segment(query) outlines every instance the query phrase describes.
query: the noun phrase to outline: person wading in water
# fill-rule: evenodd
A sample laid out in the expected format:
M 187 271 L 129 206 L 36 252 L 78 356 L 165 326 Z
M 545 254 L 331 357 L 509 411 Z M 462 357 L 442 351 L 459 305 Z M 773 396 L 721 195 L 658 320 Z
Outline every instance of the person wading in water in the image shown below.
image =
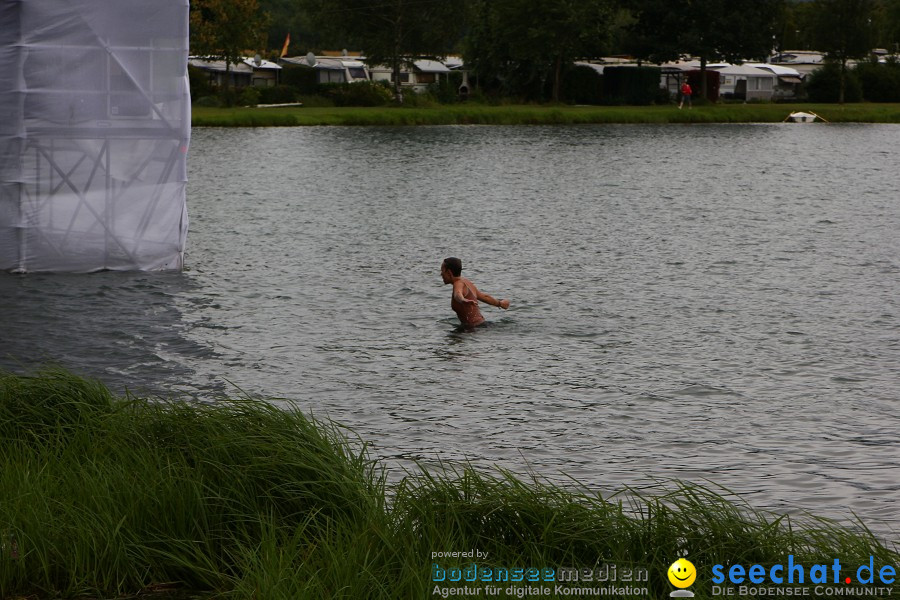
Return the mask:
M 455 311 L 464 327 L 473 327 L 482 324 L 485 320 L 479 309 L 479 301 L 507 310 L 511 302 L 507 299 L 497 299 L 480 291 L 470 280 L 461 276 L 462 263 L 459 258 L 451 257 L 445 259 L 441 265 L 441 274 L 444 284 L 452 284 L 453 288 L 451 298 L 451 308 Z

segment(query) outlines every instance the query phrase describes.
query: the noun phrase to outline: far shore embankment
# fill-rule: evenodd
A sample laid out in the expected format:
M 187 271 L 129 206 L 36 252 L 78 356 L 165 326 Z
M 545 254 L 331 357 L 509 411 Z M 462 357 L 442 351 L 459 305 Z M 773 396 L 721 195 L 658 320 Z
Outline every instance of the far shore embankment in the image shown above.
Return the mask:
M 793 112 L 815 113 L 824 120 L 815 123 L 900 123 L 900 103 L 879 104 L 871 103 L 847 104 L 751 104 L 702 105 L 679 110 L 676 106 L 582 106 L 556 105 L 500 105 L 464 104 L 427 107 L 318 107 L 293 106 L 269 108 L 259 107 L 210 108 L 206 107 L 192 107 L 192 126 L 230 127 L 309 126 L 401 126 L 424 125 L 565 125 L 588 124 L 680 124 L 703 123 L 781 123 Z

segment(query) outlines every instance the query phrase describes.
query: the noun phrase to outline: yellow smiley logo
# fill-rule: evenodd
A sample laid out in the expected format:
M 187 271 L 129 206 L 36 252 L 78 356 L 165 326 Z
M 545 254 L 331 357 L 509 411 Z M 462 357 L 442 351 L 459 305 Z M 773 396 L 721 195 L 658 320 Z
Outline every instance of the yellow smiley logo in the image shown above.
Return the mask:
M 684 558 L 680 558 L 669 567 L 667 572 L 670 583 L 677 588 L 686 588 L 692 585 L 696 578 L 697 571 L 693 564 Z

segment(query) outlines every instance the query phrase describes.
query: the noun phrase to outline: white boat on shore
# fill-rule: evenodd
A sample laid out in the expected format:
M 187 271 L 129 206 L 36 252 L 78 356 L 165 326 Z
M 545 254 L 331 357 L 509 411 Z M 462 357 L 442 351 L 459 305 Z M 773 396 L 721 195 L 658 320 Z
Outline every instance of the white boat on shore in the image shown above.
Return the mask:
M 820 119 L 822 118 L 814 113 L 800 112 L 791 112 L 785 120 L 786 121 L 801 123 L 810 123 L 816 121 L 817 118 Z

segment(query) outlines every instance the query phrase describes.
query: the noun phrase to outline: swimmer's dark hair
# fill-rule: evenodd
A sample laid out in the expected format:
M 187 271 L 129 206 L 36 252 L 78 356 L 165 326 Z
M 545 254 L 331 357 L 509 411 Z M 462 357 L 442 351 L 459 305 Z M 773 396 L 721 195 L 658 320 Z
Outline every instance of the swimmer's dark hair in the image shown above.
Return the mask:
M 462 264 L 461 259 L 454 257 L 451 257 L 444 259 L 443 264 L 455 277 L 460 277 L 462 269 Z

